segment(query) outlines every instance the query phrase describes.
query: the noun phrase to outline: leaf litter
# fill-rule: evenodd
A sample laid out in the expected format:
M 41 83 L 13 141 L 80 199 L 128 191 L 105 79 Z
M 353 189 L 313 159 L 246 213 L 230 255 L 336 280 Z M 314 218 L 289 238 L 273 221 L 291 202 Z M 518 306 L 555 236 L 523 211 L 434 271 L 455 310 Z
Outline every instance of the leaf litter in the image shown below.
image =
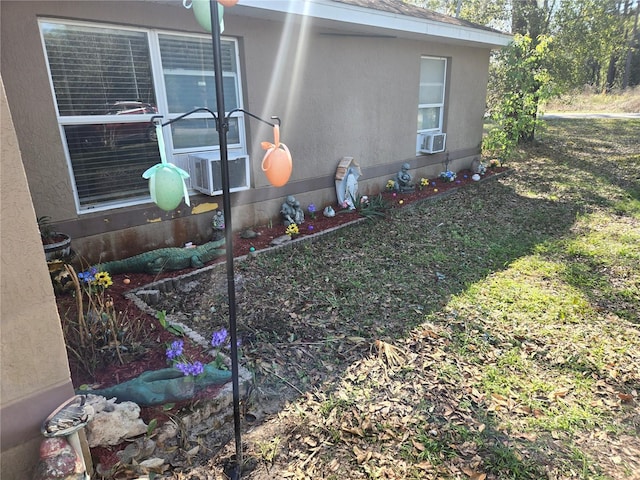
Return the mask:
M 448 196 L 392 213 L 386 220 L 355 225 L 317 242 L 253 258 L 237 266 L 244 285 L 238 296 L 238 323 L 243 342 L 241 362 L 255 374 L 254 387 L 242 407 L 259 421 L 244 425 L 244 478 L 258 480 L 278 478 L 305 479 L 637 479 L 640 468 L 640 412 L 638 408 L 640 380 L 639 298 L 632 294 L 640 275 L 633 238 L 640 230 L 639 215 L 614 213 L 596 197 L 604 193 L 592 187 L 594 170 L 608 177 L 606 193 L 612 204 L 625 199 L 625 189 L 639 188 L 640 164 L 627 161 L 640 153 L 632 140 L 640 131 L 640 122 L 599 122 L 593 127 L 582 121 L 550 125 L 542 140 L 524 150 L 507 175 L 454 192 Z M 595 226 L 584 215 L 602 215 L 610 224 L 597 226 L 606 233 L 627 232 L 624 255 L 600 259 L 608 280 L 617 281 L 604 303 L 601 287 L 578 275 L 581 260 L 566 245 Z M 173 471 L 174 478 L 225 478 L 224 465 L 235 457 L 232 442 L 194 466 Z M 209 314 L 203 314 L 212 330 L 224 325 L 224 300 L 196 291 L 183 305 L 184 311 L 196 311 L 204 301 Z M 618 149 L 585 151 L 577 140 L 597 128 L 598 135 L 615 136 Z M 612 175 L 610 162 L 629 167 Z

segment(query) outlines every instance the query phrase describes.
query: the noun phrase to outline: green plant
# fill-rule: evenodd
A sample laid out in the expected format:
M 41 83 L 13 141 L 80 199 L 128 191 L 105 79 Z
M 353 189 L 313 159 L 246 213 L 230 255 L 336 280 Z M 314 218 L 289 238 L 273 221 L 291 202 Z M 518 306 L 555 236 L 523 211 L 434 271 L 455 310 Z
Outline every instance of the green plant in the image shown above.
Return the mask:
M 275 459 L 277 455 L 281 440 L 280 437 L 277 436 L 270 440 L 257 442 L 257 446 L 261 457 L 265 462 L 272 463 Z
M 124 317 L 124 312 L 117 312 L 112 298 L 107 292 L 109 288 L 113 283 L 108 272 L 101 272 L 93 267 L 78 274 L 71 265 L 65 264 L 65 270 L 70 276 L 76 302 L 75 309 L 75 317 L 65 316 L 63 320 L 63 332 L 67 349 L 77 360 L 84 370 L 91 374 L 98 368 L 104 365 L 116 362 L 124 365 L 123 350 L 133 353 L 139 346 L 140 332 L 129 324 Z
M 41 216 L 37 218 L 37 224 L 43 241 L 51 238 L 53 234 L 51 223 L 51 216 Z
M 314 203 L 310 203 L 307 209 L 310 215 L 311 220 L 315 219 L 317 210 L 315 205 Z
M 176 336 L 183 337 L 184 335 L 184 330 L 181 326 L 170 323 L 167 320 L 166 311 L 165 310 L 157 312 L 157 317 L 160 324 L 164 329 Z
M 362 216 L 368 219 L 372 219 L 384 217 L 389 207 L 388 203 L 381 194 L 379 194 L 373 197 L 363 196 L 359 195 L 355 200 L 352 196 L 352 200 L 357 212 Z
M 553 89 L 551 76 L 545 66 L 552 38 L 544 35 L 534 39 L 527 35 L 516 34 L 512 43 L 500 52 L 496 60 L 494 71 L 495 84 L 493 88 L 499 98 L 492 107 L 491 116 L 494 126 L 483 140 L 483 150 L 487 156 L 497 156 L 503 163 L 510 158 L 517 145 L 522 141 L 532 141 L 536 126 L 540 123 L 537 115 L 539 104 L 552 96 Z

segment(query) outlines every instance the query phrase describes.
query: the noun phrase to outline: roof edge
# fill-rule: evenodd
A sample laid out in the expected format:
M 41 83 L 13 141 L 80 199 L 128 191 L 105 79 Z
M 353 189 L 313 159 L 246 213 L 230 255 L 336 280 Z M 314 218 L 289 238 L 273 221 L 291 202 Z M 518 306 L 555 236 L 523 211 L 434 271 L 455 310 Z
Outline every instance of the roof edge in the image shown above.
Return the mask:
M 447 17 L 451 22 L 434 19 L 417 17 L 405 13 L 367 7 L 348 0 L 239 0 L 237 5 L 253 9 L 267 11 L 272 13 L 289 14 L 311 17 L 347 24 L 351 24 L 389 31 L 400 32 L 409 36 L 431 38 L 493 48 L 500 48 L 509 44 L 512 40 L 512 35 L 496 31 L 487 27 L 477 26 L 451 17 Z M 433 15 L 437 18 L 445 16 Z

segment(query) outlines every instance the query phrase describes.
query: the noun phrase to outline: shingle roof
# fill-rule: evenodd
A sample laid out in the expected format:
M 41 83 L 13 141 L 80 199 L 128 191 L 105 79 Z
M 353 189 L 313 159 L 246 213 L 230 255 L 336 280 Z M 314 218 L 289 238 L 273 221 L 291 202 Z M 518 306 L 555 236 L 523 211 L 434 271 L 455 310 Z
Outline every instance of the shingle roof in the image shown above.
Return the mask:
M 414 5 L 406 3 L 402 0 L 331 0 L 335 2 L 376 10 L 430 20 L 450 24 L 474 28 L 499 33 L 503 33 L 495 29 L 443 14 Z

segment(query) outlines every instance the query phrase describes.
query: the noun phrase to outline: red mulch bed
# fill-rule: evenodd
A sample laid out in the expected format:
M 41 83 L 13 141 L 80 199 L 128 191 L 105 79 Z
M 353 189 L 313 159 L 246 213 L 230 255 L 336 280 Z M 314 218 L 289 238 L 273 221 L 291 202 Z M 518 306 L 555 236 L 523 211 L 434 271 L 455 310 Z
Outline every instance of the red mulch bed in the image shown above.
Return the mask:
M 121 274 L 112 276 L 113 284 L 108 290 L 117 312 L 126 312 L 142 324 L 140 330 L 145 336 L 146 351 L 134 359 L 128 359 L 123 366 L 117 363 L 98 370 L 92 375 L 82 370 L 70 355 L 69 359 L 73 384 L 77 387 L 84 384 L 90 384 L 94 386 L 107 387 L 136 377 L 145 371 L 168 367 L 165 355 L 166 345 L 177 338 L 161 327 L 157 319 L 139 310 L 124 296 L 127 292 L 164 278 L 179 276 L 192 270 L 186 270 L 167 272 L 158 275 L 140 274 Z M 400 208 L 432 196 L 438 195 L 473 182 L 470 170 L 457 173 L 458 178 L 453 182 L 444 182 L 440 179 L 430 180 L 429 185 L 410 193 L 396 194 L 386 190 L 382 195 L 391 208 Z M 252 228 L 259 236 L 251 239 L 242 238 L 239 232 L 234 233 L 233 240 L 234 258 L 269 248 L 272 240 L 285 234 L 283 225 L 279 224 L 271 227 L 265 226 Z M 313 220 L 306 211 L 306 221 L 300 228 L 298 238 L 312 236 L 327 230 L 361 218 L 357 212 L 340 211 L 337 206 L 333 205 L 336 215 L 330 218 L 324 216 L 320 207 Z M 116 453 L 126 446 L 126 442 L 114 447 L 100 447 L 92 449 L 92 455 L 95 463 L 101 463 L 107 469 L 117 461 Z M 162 406 L 141 408 L 141 416 L 146 423 L 155 418 L 160 426 L 169 418 Z M 208 362 L 212 360 L 201 347 L 185 341 L 184 352 L 188 359 Z M 75 301 L 71 295 L 59 294 L 57 298 L 60 315 L 73 315 Z M 199 394 L 198 398 L 214 397 L 220 386 L 212 386 Z M 501 172 L 506 168 L 488 169 L 485 178 Z M 181 402 L 185 405 L 176 404 L 173 411 L 178 410 L 190 402 Z M 225 256 L 210 263 L 217 263 L 225 261 Z
M 165 355 L 166 344 L 174 340 L 174 336 L 160 327 L 157 319 L 138 310 L 125 296 L 127 292 L 164 278 L 179 276 L 192 270 L 186 270 L 167 272 L 158 275 L 142 274 L 121 274 L 112 276 L 113 284 L 107 291 L 112 297 L 117 311 L 135 312 L 134 317 L 145 323 L 141 329 L 145 333 L 148 349 L 141 358 L 125 362 L 125 365 L 115 364 L 100 370 L 91 375 L 81 370 L 70 356 L 70 364 L 74 386 L 85 384 L 98 384 L 103 387 L 109 386 L 135 377 L 146 370 L 163 368 L 167 366 Z M 392 208 L 401 208 L 417 201 L 455 189 L 473 182 L 470 170 L 458 172 L 455 182 L 444 182 L 439 179 L 431 179 L 428 186 L 410 193 L 396 194 L 386 190 L 382 194 Z M 284 234 L 284 228 L 280 223 L 271 227 L 264 226 L 251 229 L 260 235 L 249 240 L 241 237 L 239 232 L 234 233 L 233 240 L 234 258 L 246 255 L 253 251 L 259 251 L 270 247 L 271 240 Z M 306 211 L 306 222 L 300 226 L 300 237 L 312 236 L 327 230 L 361 218 L 357 212 L 346 212 L 333 205 L 336 215 L 330 218 L 323 216 L 320 206 L 313 220 Z M 185 341 L 185 351 L 192 360 L 211 361 L 200 346 L 188 345 Z M 72 296 L 62 294 L 57 297 L 60 314 L 74 308 L 75 303 Z M 504 167 L 487 169 L 486 178 L 506 170 Z M 227 258 L 223 256 L 211 263 L 222 262 Z M 415 182 L 419 183 L 420 179 L 416 177 Z

